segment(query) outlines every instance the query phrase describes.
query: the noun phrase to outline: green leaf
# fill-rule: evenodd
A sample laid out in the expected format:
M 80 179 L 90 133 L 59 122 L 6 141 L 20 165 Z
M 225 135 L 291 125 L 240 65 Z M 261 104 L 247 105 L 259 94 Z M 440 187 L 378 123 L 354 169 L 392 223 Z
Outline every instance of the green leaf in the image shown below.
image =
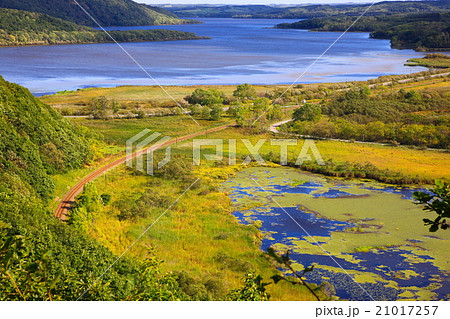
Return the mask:
M 274 281 L 275 285 L 276 284 L 282 280 L 286 280 L 285 279 L 283 276 L 279 275 L 275 275 L 270 278 Z
M 430 227 L 429 231 L 432 232 L 436 232 L 439 228 L 438 224 L 434 224 Z

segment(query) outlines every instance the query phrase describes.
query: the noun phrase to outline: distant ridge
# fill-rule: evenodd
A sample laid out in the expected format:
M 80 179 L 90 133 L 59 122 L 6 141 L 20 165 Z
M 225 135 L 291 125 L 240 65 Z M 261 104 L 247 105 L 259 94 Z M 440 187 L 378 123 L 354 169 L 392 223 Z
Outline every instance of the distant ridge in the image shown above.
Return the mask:
M 175 5 L 165 8 L 181 17 L 190 18 L 245 18 L 280 19 L 305 19 L 336 16 L 344 14 L 350 16 L 359 16 L 371 3 L 361 4 L 353 3 L 350 2 L 346 4 L 308 4 L 295 6 L 291 5 L 282 6 L 262 5 Z M 440 0 L 438 1 L 385 1 L 376 3 L 366 14 L 366 16 L 375 16 L 388 14 L 440 12 L 445 11 L 450 9 L 450 0 Z
M 59 44 L 103 43 L 112 42 L 112 40 L 105 32 L 97 30 L 87 26 L 83 26 L 42 13 L 32 12 L 12 9 L 0 8 L 0 46 L 40 45 Z M 199 37 L 194 33 L 171 30 L 133 30 L 119 31 L 115 30 L 108 33 L 118 42 L 136 42 L 157 41 L 184 40 L 205 39 L 205 37 Z
M 192 23 L 192 21 L 179 19 L 176 15 L 161 8 L 157 8 L 142 4 L 129 0 L 76 0 L 82 6 L 103 26 L 133 26 L 154 25 L 175 24 Z M 81 9 L 73 0 L 0 0 L 0 8 L 6 8 L 43 13 L 86 26 L 97 26 Z

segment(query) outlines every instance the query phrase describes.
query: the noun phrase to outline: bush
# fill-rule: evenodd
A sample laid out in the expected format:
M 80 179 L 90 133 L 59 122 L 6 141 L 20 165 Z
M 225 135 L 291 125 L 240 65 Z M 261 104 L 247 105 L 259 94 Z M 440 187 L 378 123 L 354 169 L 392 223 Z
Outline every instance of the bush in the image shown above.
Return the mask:
M 294 111 L 293 117 L 294 121 L 319 121 L 322 113 L 320 106 L 313 104 L 307 103 Z
M 225 97 L 224 98 L 224 93 L 216 89 L 202 89 L 198 88 L 189 96 L 185 98 L 191 104 L 199 104 L 205 106 L 211 106 L 215 104 L 223 104 Z

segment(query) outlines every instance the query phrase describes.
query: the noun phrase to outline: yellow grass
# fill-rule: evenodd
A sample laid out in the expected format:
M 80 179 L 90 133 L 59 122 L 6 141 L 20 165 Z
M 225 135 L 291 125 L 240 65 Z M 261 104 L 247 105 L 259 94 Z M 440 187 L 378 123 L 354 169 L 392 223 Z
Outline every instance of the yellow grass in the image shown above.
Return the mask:
M 450 181 L 450 153 L 440 151 L 412 149 L 405 147 L 384 146 L 380 145 L 319 140 L 315 141 L 316 145 L 324 160 L 331 159 L 337 163 L 342 162 L 359 163 L 364 164 L 369 162 L 380 169 L 388 169 L 394 172 L 400 172 L 409 177 L 414 177 L 418 176 L 422 179 L 442 179 Z M 212 138 L 237 139 L 237 155 L 249 154 L 242 142 L 239 142 L 240 139 L 249 139 L 254 146 L 258 139 L 263 138 L 268 140 L 261 149 L 261 153 L 265 154 L 271 151 L 276 154 L 279 150 L 279 146 L 270 146 L 270 139 L 282 138 L 275 135 L 269 134 L 265 134 L 257 136 L 252 136 L 246 135 L 242 129 L 232 128 L 209 137 Z M 288 147 L 289 158 L 297 157 L 303 144 L 302 140 L 300 139 L 297 147 Z M 227 150 L 227 142 L 225 142 L 224 149 Z
M 330 158 L 338 162 L 364 163 L 368 162 L 381 169 L 388 169 L 393 171 L 400 172 L 408 176 L 418 176 L 424 179 L 441 179 L 450 180 L 450 153 L 430 150 L 419 150 L 402 147 L 381 146 L 356 143 L 350 143 L 330 141 L 317 141 L 317 146 L 325 160 Z
M 218 294 L 223 298 L 228 291 L 243 286 L 242 278 L 246 271 L 216 260 L 219 254 L 224 254 L 262 275 L 268 283 L 272 275 L 278 273 L 275 267 L 262 254 L 259 248 L 262 234 L 253 226 L 240 225 L 231 213 L 231 202 L 226 194 L 215 191 L 208 194 L 200 194 L 198 190 L 192 190 L 182 197 L 176 205 L 161 217 L 158 221 L 127 254 L 140 259 L 145 257 L 149 247 L 154 247 L 159 258 L 164 260 L 162 266 L 165 271 L 184 271 L 201 283 L 210 280 L 220 281 L 222 291 Z M 132 221 L 119 221 L 117 217 L 118 212 L 114 205 L 108 205 L 104 211 L 95 213 L 89 233 L 117 255 L 122 254 L 133 241 L 137 238 L 164 212 L 163 208 L 146 218 Z M 107 180 L 99 179 L 94 183 L 104 192 L 112 195 L 113 202 L 119 198 L 135 196 L 155 187 L 151 182 L 159 178 L 132 175 L 122 167 L 109 172 Z M 296 286 L 281 283 L 267 287 L 273 300 L 315 300 L 313 296 L 302 286 Z M 184 187 L 170 181 L 161 180 L 157 187 L 175 198 L 179 196 Z M 235 169 L 225 168 L 208 169 L 207 177 L 226 176 L 233 173 Z M 211 178 L 209 185 L 215 184 Z
M 114 99 L 118 102 L 135 102 L 148 103 L 149 101 L 164 102 L 173 101 L 159 86 L 120 86 L 112 88 L 90 88 L 66 93 L 39 97 L 45 103 L 57 107 L 74 107 L 82 105 L 86 105 L 94 98 L 104 96 L 110 99 Z M 174 99 L 178 101 L 191 94 L 195 89 L 200 88 L 204 89 L 212 87 L 224 92 L 227 96 L 231 96 L 236 87 L 232 85 L 210 86 L 199 85 L 197 86 L 165 86 L 165 89 Z M 267 86 L 255 86 L 257 93 L 265 93 L 274 89 L 276 86 L 265 85 Z

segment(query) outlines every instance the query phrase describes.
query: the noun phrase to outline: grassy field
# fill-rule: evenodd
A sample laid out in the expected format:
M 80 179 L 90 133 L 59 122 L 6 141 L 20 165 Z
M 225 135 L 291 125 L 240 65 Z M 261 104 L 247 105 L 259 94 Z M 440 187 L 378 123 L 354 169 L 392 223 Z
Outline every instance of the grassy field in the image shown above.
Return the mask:
M 356 143 L 349 143 L 330 141 L 318 141 L 317 146 L 323 157 L 332 159 L 336 161 L 355 163 L 363 163 L 368 162 L 381 169 L 386 169 L 399 172 L 411 177 L 420 177 L 424 179 L 444 179 L 450 182 L 450 153 L 437 151 L 412 149 L 405 147 L 399 147 L 372 145 Z
M 365 164 L 370 163 L 380 169 L 398 172 L 410 177 L 419 177 L 423 179 L 442 179 L 450 181 L 450 153 L 438 151 L 413 149 L 405 147 L 399 147 L 367 144 L 320 140 L 315 142 L 324 160 L 332 159 L 335 162 L 345 162 Z M 249 139 L 254 146 L 259 139 L 267 139 L 267 142 L 260 148 L 261 154 L 267 154 L 271 152 L 278 154 L 279 146 L 271 146 L 269 140 L 277 137 L 270 134 L 264 134 L 256 136 L 249 136 L 244 130 L 237 128 L 232 128 L 225 131 L 209 136 L 214 138 L 237 139 L 237 155 L 241 157 L 249 154 L 243 142 L 238 142 L 242 139 Z M 289 147 L 288 152 L 288 158 L 294 162 L 300 151 L 303 143 L 300 139 L 297 147 Z M 227 143 L 224 144 L 225 156 L 227 153 Z
M 149 247 L 156 249 L 158 257 L 164 260 L 162 267 L 166 271 L 182 272 L 197 282 L 212 289 L 214 298 L 224 298 L 229 290 L 242 286 L 243 275 L 249 271 L 254 271 L 264 277 L 266 281 L 270 281 L 270 277 L 278 272 L 270 260 L 263 256 L 259 248 L 262 236 L 257 227 L 240 225 L 231 213 L 231 201 L 225 194 L 217 191 L 214 185 L 221 181 L 223 177 L 234 174 L 234 168 L 211 168 L 206 172 L 198 172 L 199 176 L 203 176 L 201 183 L 183 196 L 177 204 L 159 219 L 156 223 L 128 253 L 138 258 L 145 256 Z M 122 220 L 118 218 L 119 212 L 114 203 L 127 198 L 136 198 L 147 191 L 164 194 L 175 200 L 189 185 L 176 181 L 146 176 L 136 176 L 122 167 L 109 172 L 106 176 L 95 181 L 95 185 L 105 193 L 112 195 L 112 205 L 106 206 L 104 210 L 95 213 L 93 222 L 89 227 L 89 233 L 116 254 L 121 254 L 150 225 L 164 212 L 165 208 L 153 211 L 149 216 L 135 220 Z M 269 286 L 268 291 L 274 300 L 315 300 L 313 296 L 302 286 L 295 286 L 285 283 Z
M 54 175 L 52 179 L 55 185 L 54 199 L 50 204 L 51 210 L 55 209 L 61 197 L 73 186 L 80 180 L 91 172 L 111 162 L 120 157 L 125 155 L 125 144 L 127 140 L 144 129 L 148 129 L 165 135 L 174 137 L 181 136 L 200 131 L 210 127 L 214 127 L 223 124 L 229 123 L 231 119 L 225 118 L 221 121 L 214 121 L 198 120 L 198 126 L 193 120 L 187 116 L 170 116 L 166 117 L 154 117 L 139 119 L 121 119 L 99 120 L 81 118 L 71 119 L 75 124 L 86 126 L 96 132 L 101 134 L 107 144 L 103 148 L 100 152 L 103 156 L 98 158 L 87 166 L 77 170 L 73 170 L 65 174 Z
M 409 59 L 405 65 L 410 66 L 422 66 L 430 68 L 450 68 L 450 55 L 448 55 L 444 53 L 440 53 L 436 54 L 428 54 L 424 57 L 423 58 L 419 58 Z
M 196 88 L 214 88 L 223 92 L 227 98 L 232 98 L 236 85 L 215 85 L 208 86 L 200 85 L 198 86 L 166 86 L 165 90 L 171 95 L 169 97 L 159 86 L 122 86 L 110 88 L 94 88 L 80 89 L 76 91 L 64 91 L 57 94 L 39 97 L 41 101 L 52 106 L 60 112 L 67 112 L 66 115 L 77 114 L 81 115 L 86 114 L 86 109 L 93 99 L 103 96 L 110 100 L 114 99 L 120 105 L 121 113 L 128 113 L 139 110 L 145 111 L 170 109 L 177 106 L 171 97 L 182 105 L 186 103 L 184 98 L 192 93 Z M 288 105 L 295 104 L 304 99 L 310 102 L 320 102 L 334 91 L 355 87 L 373 85 L 379 83 L 394 81 L 393 85 L 383 86 L 376 86 L 372 91 L 377 92 L 412 88 L 417 89 L 433 89 L 448 85 L 447 78 L 429 78 L 417 79 L 403 83 L 396 81 L 408 78 L 423 77 L 422 72 L 417 74 L 394 76 L 384 76 L 375 80 L 341 83 L 298 84 L 290 89 L 299 96 L 294 96 L 288 101 L 281 101 Z M 285 91 L 290 86 L 284 85 L 255 85 L 254 87 L 258 96 L 263 96 L 274 93 L 279 94 Z M 428 61 L 433 59 L 422 59 Z M 289 92 L 284 97 L 289 96 Z
M 245 226 L 238 223 L 232 213 L 232 204 L 226 193 L 218 191 L 219 184 L 230 177 L 240 168 L 226 166 L 221 163 L 207 163 L 195 169 L 195 175 L 201 177 L 201 182 L 189 192 L 159 220 L 129 253 L 139 259 L 145 257 L 149 247 L 154 247 L 159 257 L 165 260 L 163 268 L 170 271 L 183 271 L 196 282 L 211 290 L 216 298 L 223 298 L 228 290 L 242 286 L 243 275 L 251 269 L 259 273 L 267 280 L 277 272 L 275 265 L 263 255 L 259 247 L 263 236 L 256 225 Z M 140 175 L 122 166 L 109 172 L 94 182 L 99 190 L 112 196 L 111 203 L 95 213 L 94 218 L 88 228 L 90 235 L 98 240 L 116 254 L 120 254 L 150 225 L 163 213 L 168 205 L 152 211 L 150 215 L 135 219 L 120 219 L 120 201 L 134 201 L 147 192 L 167 197 L 173 202 L 189 185 L 183 180 Z M 407 176 L 428 180 L 439 179 L 450 181 L 450 153 L 399 147 L 317 140 L 316 144 L 323 158 L 338 163 L 370 163 L 380 169 L 401 173 Z M 95 162 L 91 166 L 63 175 L 53 176 L 56 187 L 56 199 L 78 180 L 91 171 L 124 154 L 126 140 L 146 128 L 173 137 L 180 136 L 232 122 L 231 118 L 224 117 L 219 121 L 198 120 L 200 127 L 186 115 L 159 117 L 148 117 L 140 119 L 120 119 L 96 120 L 85 118 L 72 118 L 73 123 L 86 126 L 103 135 L 110 148 L 104 154 L 109 156 Z M 83 108 L 92 98 L 103 96 L 124 103 L 140 103 L 148 106 L 171 101 L 158 87 L 135 87 L 127 86 L 108 89 L 94 88 L 42 97 L 43 101 L 58 108 L 71 107 Z M 228 154 L 228 139 L 236 139 L 238 164 L 249 154 L 241 139 L 249 139 L 254 146 L 259 139 L 267 140 L 260 150 L 261 154 L 279 154 L 279 146 L 270 146 L 270 139 L 281 138 L 270 133 L 256 135 L 244 129 L 232 128 L 208 135 L 207 138 L 224 139 L 224 154 Z M 282 283 L 277 285 L 270 285 L 268 289 L 274 300 L 314 300 L 313 296 L 303 287 Z M 376 90 L 397 89 L 411 85 L 425 87 L 431 90 L 447 86 L 446 79 L 426 79 L 412 83 L 394 84 L 393 88 L 380 88 Z M 172 147 L 172 158 L 182 156 L 190 158 L 192 154 L 192 141 L 185 141 Z M 166 88 L 178 101 L 198 87 L 181 86 Z M 288 160 L 295 161 L 303 144 L 300 139 L 297 147 L 289 147 Z M 256 86 L 259 95 L 272 91 L 275 86 Z M 235 86 L 215 86 L 230 97 Z M 214 152 L 213 147 L 204 147 L 203 153 Z M 304 86 L 317 89 L 319 85 Z
M 232 119 L 224 117 L 219 121 L 200 120 L 196 119 L 197 124 L 187 115 L 180 116 L 150 117 L 139 119 L 120 119 L 96 120 L 85 118 L 80 118 L 72 119 L 73 123 L 86 126 L 98 133 L 102 134 L 106 142 L 112 144 L 124 147 L 127 140 L 143 130 L 146 129 L 161 133 L 167 136 L 177 137 L 204 130 L 208 128 L 219 126 L 225 124 L 231 123 Z
M 239 224 L 231 213 L 232 207 L 227 194 L 217 190 L 219 183 L 234 175 L 236 170 L 243 167 L 228 167 L 208 162 L 196 168 L 196 176 L 202 177 L 199 186 L 187 193 L 173 209 L 169 210 L 129 253 L 138 258 L 144 257 L 149 247 L 156 248 L 158 256 L 164 260 L 164 269 L 170 271 L 185 271 L 188 276 L 207 286 L 214 283 L 217 297 L 222 298 L 228 290 L 238 287 L 242 284 L 242 275 L 251 268 L 268 280 L 276 271 L 273 264 L 263 256 L 259 248 L 262 237 L 256 225 L 245 226 Z M 95 185 L 105 193 L 112 195 L 112 202 L 101 211 L 95 213 L 93 222 L 89 227 L 90 234 L 115 253 L 120 254 L 150 225 L 164 212 L 165 208 L 153 211 L 148 217 L 132 220 L 119 220 L 120 211 L 115 203 L 128 199 L 136 199 L 147 191 L 167 195 L 174 201 L 189 185 L 185 182 L 157 177 L 137 175 L 123 166 L 112 171 L 95 181 Z M 450 154 L 401 148 L 323 141 L 316 143 L 324 159 L 331 158 L 336 161 L 371 162 L 379 167 L 402 171 L 407 174 L 416 174 L 428 178 L 443 177 L 450 181 L 450 171 L 446 165 L 450 160 Z M 247 135 L 243 129 L 235 128 L 212 134 L 207 138 L 237 139 L 237 158 L 244 158 L 248 153 L 245 147 L 239 140 L 245 138 L 255 144 L 259 138 L 271 139 L 271 134 L 257 135 Z M 269 292 L 274 300 L 313 300 L 312 296 L 303 288 L 283 284 L 269 286 Z M 172 157 L 192 155 L 192 141 L 187 141 L 172 148 Z M 277 148 L 266 142 L 260 153 L 276 152 Z M 300 142 L 298 147 L 290 150 L 289 157 L 297 156 L 301 146 Z M 103 132 L 115 136 L 116 133 L 111 123 L 110 129 Z M 214 153 L 212 148 L 205 147 L 202 153 Z M 226 156 L 228 148 L 225 140 L 224 150 Z
M 315 142 L 324 159 L 331 159 L 336 162 L 364 163 L 369 162 L 381 169 L 387 169 L 399 172 L 412 177 L 418 176 L 425 179 L 443 179 L 450 180 L 450 153 L 430 150 L 421 150 L 404 147 L 385 146 L 356 143 L 349 143 L 323 140 Z M 86 126 L 103 135 L 106 142 L 113 144 L 123 151 L 127 139 L 144 129 L 150 129 L 171 136 L 179 136 L 198 131 L 208 127 L 212 127 L 231 122 L 231 118 L 223 118 L 219 122 L 199 120 L 201 128 L 197 125 L 187 116 L 172 116 L 168 117 L 153 117 L 141 119 L 120 119 L 108 120 L 72 119 L 75 123 Z M 250 136 L 244 130 L 236 128 L 208 135 L 208 138 L 240 139 L 249 138 L 254 144 L 258 138 L 278 138 L 270 134 Z M 277 152 L 277 147 L 271 147 L 268 141 L 261 149 L 262 153 Z M 238 154 L 243 155 L 247 151 L 242 143 L 238 143 Z M 292 147 L 291 157 L 299 153 L 301 146 L 300 142 L 297 148 Z M 225 141 L 225 152 L 228 145 Z
M 120 86 L 112 88 L 90 88 L 73 91 L 66 91 L 53 95 L 44 96 L 39 98 L 45 103 L 53 106 L 58 109 L 70 108 L 76 110 L 80 110 L 90 103 L 93 98 L 104 96 L 109 99 L 113 99 L 124 105 L 137 106 L 144 108 L 163 106 L 168 103 L 169 106 L 174 104 L 173 100 L 158 86 Z M 200 88 L 205 89 L 212 86 L 166 86 L 165 89 L 176 101 L 181 101 L 185 97 L 191 94 L 195 89 Z M 237 86 L 223 85 L 224 86 L 213 86 L 228 95 L 230 97 Z M 262 94 L 272 90 L 274 86 L 255 86 L 257 93 Z

